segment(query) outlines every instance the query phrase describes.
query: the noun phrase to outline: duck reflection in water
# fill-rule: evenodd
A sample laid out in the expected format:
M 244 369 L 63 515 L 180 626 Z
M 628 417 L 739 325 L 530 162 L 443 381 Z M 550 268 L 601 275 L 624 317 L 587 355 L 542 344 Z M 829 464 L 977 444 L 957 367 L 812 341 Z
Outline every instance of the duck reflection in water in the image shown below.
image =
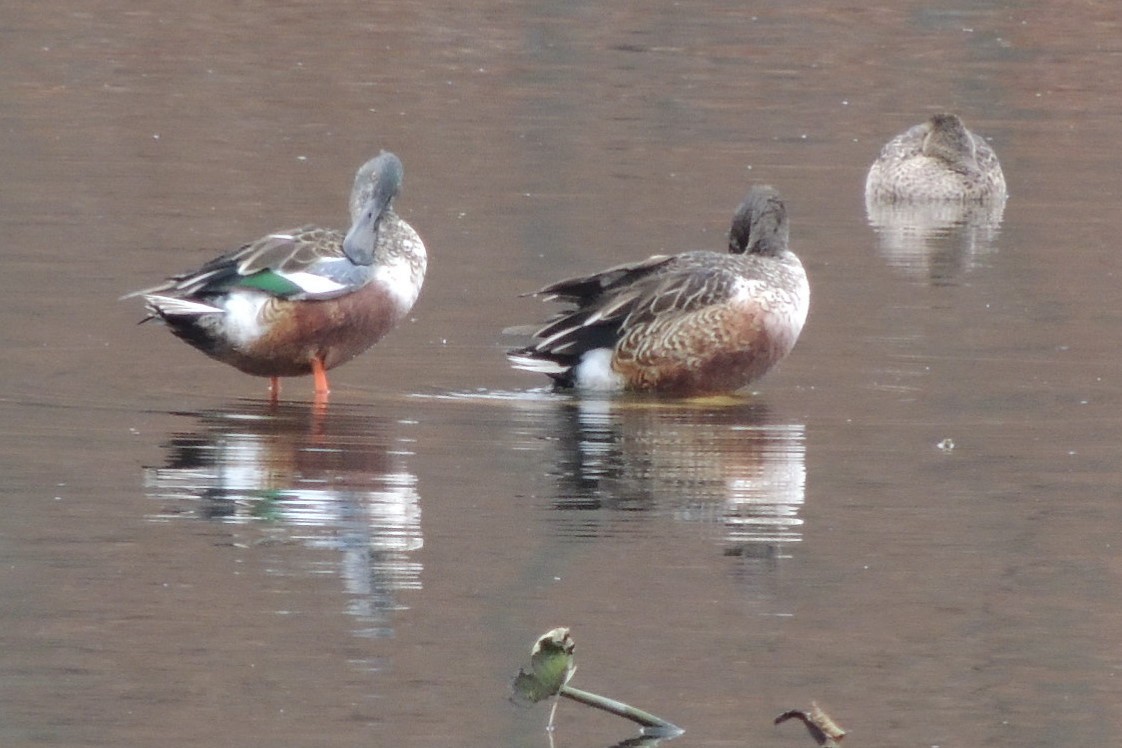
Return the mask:
M 867 220 L 877 236 L 877 249 L 889 266 L 911 278 L 935 286 L 956 285 L 965 273 L 970 272 L 994 251 L 1002 220 L 1005 202 L 993 204 L 885 204 L 867 203 Z
M 568 535 L 607 536 L 634 533 L 660 515 L 721 528 L 721 541 L 726 555 L 742 557 L 753 567 L 770 568 L 802 539 L 800 512 L 805 500 L 805 425 L 775 422 L 763 403 L 747 402 L 711 407 L 654 405 L 643 401 L 583 398 L 558 409 L 560 442 L 555 471 L 557 521 Z
M 167 454 L 164 466 L 145 468 L 145 492 L 161 505 L 149 518 L 156 522 L 193 517 L 230 525 L 234 542 L 257 548 L 277 540 L 302 542 L 307 548 L 328 550 L 339 557 L 328 564 L 341 578 L 348 597 L 347 610 L 361 622 L 355 633 L 365 636 L 390 635 L 389 612 L 403 607 L 397 600 L 399 591 L 421 587 L 421 568 L 413 553 L 423 546 L 417 481 L 407 465 L 411 451 L 407 441 L 391 434 L 401 426 L 360 413 L 296 404 L 270 404 L 246 400 L 229 409 L 180 414 L 196 422 L 192 430 L 173 434 L 163 446 Z M 316 561 L 301 573 L 321 574 Z

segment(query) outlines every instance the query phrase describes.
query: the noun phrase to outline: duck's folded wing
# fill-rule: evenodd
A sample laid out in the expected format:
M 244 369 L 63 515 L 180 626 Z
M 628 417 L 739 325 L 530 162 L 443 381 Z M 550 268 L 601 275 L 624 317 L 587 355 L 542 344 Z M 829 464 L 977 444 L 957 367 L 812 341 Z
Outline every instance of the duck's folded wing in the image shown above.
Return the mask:
M 247 276 L 265 270 L 285 272 L 299 272 L 322 261 L 339 259 L 343 257 L 341 232 L 314 226 L 305 226 L 294 230 L 270 234 L 242 248 L 230 257 L 236 262 L 238 275 Z
M 683 262 L 641 286 L 637 297 L 626 304 L 626 317 L 622 324 L 627 328 L 647 323 L 657 318 L 689 314 L 711 307 L 726 303 L 743 290 L 747 281 L 738 273 L 722 264 L 708 265 Z M 622 311 L 609 308 L 604 313 L 617 314 Z
M 548 300 L 558 300 L 582 305 L 591 302 L 598 297 L 631 285 L 643 278 L 657 272 L 676 258 L 665 255 L 657 255 L 638 262 L 618 265 L 594 274 L 564 279 L 546 286 L 530 295 L 541 296 Z
M 549 320 L 534 336 L 538 341 L 531 349 L 537 352 L 555 354 L 584 351 L 599 347 L 611 347 L 615 341 L 657 319 L 690 314 L 721 303 L 737 292 L 738 284 L 743 282 L 735 272 L 721 263 L 714 267 L 687 254 L 663 259 L 651 265 L 622 266 L 575 282 L 591 283 L 594 278 L 630 268 L 641 272 L 626 284 L 614 283 L 615 287 L 598 295 L 594 300 L 575 309 L 561 312 Z
M 129 295 L 153 296 L 202 297 L 225 293 L 235 288 L 254 288 L 279 297 L 298 299 L 333 298 L 351 289 L 353 269 L 342 254 L 342 232 L 306 225 L 290 231 L 275 232 L 208 262 L 196 270 L 171 277 L 162 284 Z

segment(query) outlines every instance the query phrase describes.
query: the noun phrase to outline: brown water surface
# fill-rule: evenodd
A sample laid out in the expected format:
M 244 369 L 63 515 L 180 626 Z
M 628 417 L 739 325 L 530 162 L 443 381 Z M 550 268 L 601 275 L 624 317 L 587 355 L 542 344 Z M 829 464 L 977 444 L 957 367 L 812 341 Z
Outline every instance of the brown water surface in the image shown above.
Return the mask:
M 547 746 L 546 709 L 519 710 L 506 701 L 507 683 L 541 632 L 571 625 L 580 667 L 573 684 L 644 707 L 686 728 L 679 746 L 810 745 L 800 728 L 770 726 L 778 712 L 819 700 L 862 746 L 1102 746 L 1122 742 L 1122 508 L 1119 272 L 1122 24 L 1114 3 L 902 2 L 888 8 L 828 3 L 146 3 L 42 1 L 0 9 L 1 297 L 0 446 L 4 516 L 0 539 L 0 745 Z M 731 211 L 754 180 L 780 188 L 814 289 L 810 319 L 795 353 L 748 396 L 698 404 L 572 399 L 505 365 L 501 329 L 544 317 L 546 306 L 517 294 L 561 277 L 664 251 L 721 247 Z M 342 225 L 353 169 L 383 147 L 399 154 L 407 172 L 398 208 L 427 241 L 431 262 L 425 290 L 409 321 L 363 357 L 333 372 L 330 403 L 313 405 L 310 380 L 290 380 L 278 407 L 264 401 L 264 383 L 203 358 L 116 298 L 265 232 L 313 221 Z M 945 107 L 992 140 L 1012 192 L 1003 212 L 968 217 L 865 215 L 863 173 L 887 138 Z M 635 734 L 628 724 L 563 703 L 553 745 L 608 746 Z

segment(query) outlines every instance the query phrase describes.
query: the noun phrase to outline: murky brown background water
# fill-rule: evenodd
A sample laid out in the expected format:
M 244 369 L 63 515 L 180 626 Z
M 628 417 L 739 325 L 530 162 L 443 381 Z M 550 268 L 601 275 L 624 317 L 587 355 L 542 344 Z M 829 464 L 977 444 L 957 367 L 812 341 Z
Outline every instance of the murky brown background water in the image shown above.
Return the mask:
M 0 741 L 2 745 L 547 745 L 544 709 L 521 711 L 505 702 L 506 684 L 537 634 L 560 623 L 574 628 L 581 666 L 574 684 L 651 709 L 688 729 L 675 746 L 809 745 L 801 729 L 769 725 L 778 711 L 820 700 L 862 746 L 1117 745 L 1122 734 L 1122 604 L 1118 249 L 1122 30 L 1114 3 L 899 3 L 887 9 L 818 3 L 650 2 L 607 8 L 592 3 L 65 3 L 45 1 L 0 9 L 1 298 Z M 539 302 L 515 296 L 552 279 L 661 251 L 720 247 L 731 211 L 753 180 L 773 182 L 788 199 L 793 241 L 813 280 L 812 314 L 796 353 L 749 398 L 723 406 L 576 402 L 505 366 L 499 329 L 543 316 Z M 207 360 L 154 326 L 135 327 L 140 308 L 115 298 L 269 230 L 313 220 L 341 224 L 353 168 L 384 146 L 403 157 L 407 187 L 397 206 L 429 244 L 431 275 L 411 321 L 362 358 L 335 372 L 329 408 L 312 409 L 309 381 L 290 381 L 279 410 L 263 404 L 264 383 Z M 864 171 L 885 139 L 938 108 L 953 108 L 995 144 L 1013 194 L 1000 222 L 923 236 L 869 227 L 861 198 Z M 628 725 L 562 704 L 555 745 L 607 746 L 633 734 Z

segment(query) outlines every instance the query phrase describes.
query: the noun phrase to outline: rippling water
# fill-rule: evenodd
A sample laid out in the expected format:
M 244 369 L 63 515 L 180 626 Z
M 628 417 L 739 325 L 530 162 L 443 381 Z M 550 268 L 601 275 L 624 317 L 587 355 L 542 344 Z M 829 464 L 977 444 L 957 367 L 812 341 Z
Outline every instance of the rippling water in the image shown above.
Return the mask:
M 507 685 L 541 632 L 566 624 L 578 642 L 576 686 L 630 702 L 687 728 L 674 745 L 810 745 L 797 725 L 771 726 L 777 713 L 818 700 L 860 745 L 1113 745 L 1122 731 L 1118 538 L 1120 523 L 1117 255 L 1119 22 L 1113 4 L 906 3 L 888 8 L 654 2 L 625 8 L 582 3 L 160 5 L 133 8 L 99 0 L 84 6 L 47 2 L 6 7 L 0 148 L 6 168 L 0 191 L 4 359 L 0 366 L 5 521 L 0 542 L 0 741 L 2 745 L 548 745 L 546 709 L 521 710 L 506 702 Z M 505 365 L 501 330 L 549 314 L 537 300 L 517 296 L 552 280 L 660 252 L 721 247 L 731 212 L 754 180 L 781 190 L 813 289 L 811 316 L 795 353 L 749 394 L 695 402 L 573 398 Z M 405 189 L 396 206 L 427 241 L 432 265 L 413 316 L 369 353 L 333 372 L 330 402 L 312 403 L 310 381 L 292 380 L 278 405 L 266 402 L 263 383 L 201 357 L 116 298 L 268 231 L 312 221 L 340 225 L 354 167 L 384 147 L 404 160 Z M 942 107 L 957 111 L 996 148 L 1012 194 L 1003 211 L 909 214 L 865 209 L 863 174 L 886 139 Z M 553 745 L 613 745 L 634 735 L 630 725 L 562 703 Z

